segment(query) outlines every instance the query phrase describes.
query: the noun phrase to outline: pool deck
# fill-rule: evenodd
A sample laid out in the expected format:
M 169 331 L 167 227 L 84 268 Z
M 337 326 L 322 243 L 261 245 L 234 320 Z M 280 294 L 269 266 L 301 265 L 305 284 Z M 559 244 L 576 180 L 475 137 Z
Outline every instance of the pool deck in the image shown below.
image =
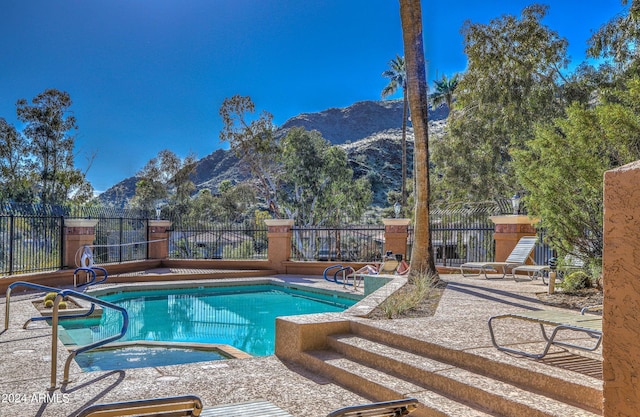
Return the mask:
M 260 400 L 266 400 L 294 416 L 326 416 L 329 412 L 342 407 L 371 402 L 326 379 L 290 363 L 284 363 L 275 356 L 116 371 L 83 373 L 74 362 L 71 367 L 71 383 L 60 388 L 63 366 L 68 355 L 62 344 L 58 344 L 58 370 L 57 389 L 49 392 L 51 357 L 51 328 L 45 323 L 34 323 L 25 331 L 21 325 L 36 312 L 32 304 L 35 295 L 12 295 L 9 330 L 0 335 L 0 415 L 59 416 L 74 416 L 85 407 L 94 404 L 192 394 L 199 396 L 206 407 Z M 452 275 L 441 275 L 448 284 L 434 317 L 391 320 L 366 320 L 373 326 L 434 343 L 441 343 L 464 351 L 481 351 L 502 361 L 528 361 L 496 351 L 491 345 L 486 323 L 490 316 L 536 308 L 548 308 L 540 303 L 535 294 L 547 290 L 541 281 L 519 282 Z M 326 289 L 362 293 L 362 287 L 355 289 L 328 282 L 319 277 L 299 276 L 272 276 L 287 283 Z M 590 355 L 595 364 L 593 375 L 587 377 L 596 386 L 601 385 L 601 377 L 598 373 L 599 352 Z M 570 378 L 573 371 L 558 368 L 557 372 L 566 373 Z M 0 306 L 4 320 L 5 301 L 3 296 Z M 584 379 L 586 375 L 575 372 L 575 379 Z

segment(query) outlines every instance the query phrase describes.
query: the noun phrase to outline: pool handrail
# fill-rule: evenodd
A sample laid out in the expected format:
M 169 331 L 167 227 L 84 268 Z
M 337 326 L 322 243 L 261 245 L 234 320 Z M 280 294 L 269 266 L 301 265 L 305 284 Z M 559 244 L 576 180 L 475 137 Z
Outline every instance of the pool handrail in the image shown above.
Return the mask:
M 74 287 L 77 288 L 84 287 L 88 287 L 92 285 L 96 285 L 102 283 L 106 281 L 108 277 L 108 273 L 105 268 L 100 267 L 93 265 L 86 267 L 79 267 L 74 270 Z M 92 274 L 92 278 L 88 281 L 84 283 L 77 285 L 77 273 L 80 271 L 85 271 Z M 100 280 L 96 282 L 97 276 L 95 270 L 103 271 L 104 277 Z
M 57 346 L 58 324 L 58 312 L 59 304 L 63 297 L 69 295 L 92 302 L 101 306 L 114 309 L 120 312 L 123 317 L 123 324 L 119 333 L 104 339 L 82 346 L 71 351 L 65 363 L 63 377 L 63 385 L 69 382 L 69 370 L 71 362 L 77 355 L 119 339 L 125 335 L 128 328 L 129 317 L 126 309 L 115 304 L 70 289 L 66 289 L 59 292 L 54 301 L 52 320 L 52 353 L 51 358 L 52 362 L 51 375 L 51 389 L 55 389 L 56 385 L 57 369 Z
M 5 327 L 2 333 L 7 330 L 9 326 L 10 306 L 10 298 L 12 289 L 19 286 L 22 286 L 47 292 L 58 292 L 62 291 L 60 288 L 50 287 L 23 281 L 16 281 L 8 286 L 5 299 L 6 303 L 5 310 Z M 91 303 L 90 309 L 84 313 L 75 313 L 58 317 L 64 319 L 86 317 L 92 314 L 95 309 L 95 304 Z M 51 316 L 38 316 L 28 319 L 23 325 L 23 329 L 26 329 L 31 322 L 35 321 L 50 320 Z
M 338 264 L 327 267 L 323 272 L 323 275 L 324 279 L 330 282 L 335 282 L 335 276 L 334 274 L 334 279 L 333 281 L 327 277 L 327 274 L 330 270 L 338 268 L 343 268 L 343 265 L 339 264 Z
M 22 286 L 47 292 L 56 292 L 57 294 L 55 298 L 51 317 L 52 323 L 51 374 L 51 383 L 50 390 L 56 389 L 57 367 L 58 323 L 60 318 L 68 318 L 68 316 L 59 316 L 59 305 L 63 298 L 68 295 L 88 301 L 95 304 L 114 309 L 121 312 L 123 316 L 123 325 L 120 333 L 105 339 L 100 340 L 73 350 L 65 363 L 63 383 L 69 383 L 68 377 L 71 360 L 78 354 L 103 345 L 121 338 L 126 333 L 128 326 L 128 313 L 124 308 L 103 300 L 72 290 L 55 288 L 23 281 L 16 281 L 8 286 L 5 299 L 5 328 L 0 334 L 8 330 L 10 314 L 10 298 L 12 289 L 19 286 Z

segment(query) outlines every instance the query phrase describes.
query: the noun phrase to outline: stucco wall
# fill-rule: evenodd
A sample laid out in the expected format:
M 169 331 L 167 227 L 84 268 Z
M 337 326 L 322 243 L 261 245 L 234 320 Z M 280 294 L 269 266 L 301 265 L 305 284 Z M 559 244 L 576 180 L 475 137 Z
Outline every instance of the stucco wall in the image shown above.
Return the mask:
M 603 258 L 604 306 L 603 316 L 604 334 L 603 342 L 604 416 L 638 416 L 640 408 L 640 160 L 604 174 L 604 254 Z

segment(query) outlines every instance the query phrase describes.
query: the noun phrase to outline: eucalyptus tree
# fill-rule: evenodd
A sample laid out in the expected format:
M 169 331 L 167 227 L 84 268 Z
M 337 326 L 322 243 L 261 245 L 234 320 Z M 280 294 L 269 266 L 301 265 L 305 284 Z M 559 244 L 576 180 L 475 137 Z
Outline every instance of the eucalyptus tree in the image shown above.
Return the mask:
M 274 134 L 275 128 L 272 115 L 265 110 L 252 119 L 252 115 L 255 111 L 255 106 L 250 97 L 246 96 L 235 95 L 230 98 L 225 98 L 219 110 L 220 115 L 223 121 L 223 126 L 219 135 L 221 141 L 228 142 L 231 148 L 258 183 L 258 190 L 273 215 L 277 218 L 281 217 L 277 193 L 279 186 L 280 167 L 278 158 L 279 152 L 278 144 Z
M 283 186 L 279 190 L 280 200 L 288 218 L 295 219 L 297 224 L 308 226 L 336 226 L 341 223 L 343 217 L 360 218 L 373 199 L 371 189 L 366 177 L 354 180 L 353 171 L 349 166 L 346 152 L 342 147 L 334 146 L 317 131 L 308 131 L 300 127 L 293 127 L 281 142 L 282 182 Z
M 294 219 L 296 224 L 311 227 L 335 227 L 341 224 L 344 218 L 360 218 L 373 199 L 370 184 L 366 178 L 354 179 L 352 170 L 349 165 L 346 152 L 343 148 L 331 145 L 318 131 L 308 131 L 300 127 L 293 127 L 281 142 L 282 186 L 279 190 L 281 206 L 289 219 Z M 317 249 L 316 245 L 321 239 L 309 238 L 308 243 L 296 232 L 293 237 L 297 251 L 305 259 L 314 259 Z M 340 231 L 334 230 L 335 237 L 329 241 L 334 242 L 336 251 L 342 249 Z
M 0 117 L 0 201 L 29 202 L 33 202 L 35 198 L 35 182 L 30 169 L 30 163 L 28 148 L 28 143 L 22 134 L 12 125 L 7 122 L 6 119 Z
M 196 159 L 194 155 L 189 155 L 183 159 L 178 156 L 170 150 L 165 149 L 160 151 L 157 156 L 148 161 L 145 165 L 136 175 L 137 179 L 135 195 L 132 200 L 132 205 L 140 209 L 150 211 L 154 209 L 159 200 L 166 200 L 169 204 L 172 211 L 177 214 L 183 214 L 187 212 L 191 194 L 195 191 L 195 186 L 191 180 L 190 176 L 195 166 Z
M 561 71 L 567 64 L 567 41 L 541 23 L 547 11 L 548 7 L 535 4 L 524 9 L 520 17 L 505 15 L 492 20 L 487 24 L 466 22 L 462 29 L 465 45 L 464 50 L 468 58 L 468 68 L 456 87 L 456 117 L 448 124 L 446 137 L 434 144 L 433 160 L 442 176 L 442 186 L 447 189 L 450 198 L 460 200 L 488 200 L 507 196 L 519 189 L 511 164 L 511 150 L 525 147 L 526 142 L 533 138 L 534 126 L 538 123 L 544 123 L 562 115 L 566 104 L 562 94 L 561 83 L 566 81 Z
M 435 90 L 431 97 L 434 107 L 437 107 L 445 103 L 451 115 L 454 96 L 454 93 L 457 87 L 458 83 L 458 79 L 459 75 L 457 73 L 452 76 L 454 77 L 448 78 L 444 74 L 440 80 L 434 80 L 435 86 Z
M 40 191 L 40 202 L 46 204 L 63 204 L 71 200 L 78 202 L 84 202 L 92 198 L 93 189 L 85 177 L 85 173 L 74 167 L 74 156 L 73 151 L 75 138 L 70 132 L 77 130 L 76 119 L 71 113 L 70 108 L 73 103 L 69 94 L 55 89 L 48 89 L 33 98 L 30 105 L 26 99 L 17 100 L 17 115 L 19 120 L 25 124 L 23 133 L 29 142 L 29 153 L 33 158 L 34 166 L 38 176 L 38 187 Z
M 438 277 L 434 262 L 429 223 L 429 196 L 430 192 L 429 175 L 428 100 L 426 74 L 426 66 L 423 43 L 421 3 L 417 0 L 400 0 L 400 12 L 406 61 L 408 96 L 415 138 L 414 152 L 415 200 L 415 208 L 414 243 L 411 255 L 411 265 L 410 276 L 416 276 L 420 274 L 430 274 L 434 277 Z
M 407 152 L 406 137 L 408 114 L 408 102 L 406 78 L 406 69 L 404 57 L 398 55 L 393 59 L 388 62 L 389 68 L 382 73 L 382 76 L 389 79 L 389 84 L 383 89 L 381 94 L 383 98 L 387 97 L 396 93 L 399 87 L 402 89 L 403 97 L 403 115 L 402 128 L 401 147 L 402 151 L 401 166 L 402 173 L 401 182 L 401 203 L 402 207 L 406 207 L 407 199 L 406 183 L 407 167 Z
M 631 70 L 637 74 L 640 69 L 640 50 L 638 47 L 640 40 L 640 0 L 621 0 L 621 4 L 630 6 L 624 13 L 620 13 L 604 25 L 596 32 L 592 36 L 589 41 L 589 47 L 587 51 L 590 57 L 610 59 L 617 65 L 619 69 L 624 71 Z

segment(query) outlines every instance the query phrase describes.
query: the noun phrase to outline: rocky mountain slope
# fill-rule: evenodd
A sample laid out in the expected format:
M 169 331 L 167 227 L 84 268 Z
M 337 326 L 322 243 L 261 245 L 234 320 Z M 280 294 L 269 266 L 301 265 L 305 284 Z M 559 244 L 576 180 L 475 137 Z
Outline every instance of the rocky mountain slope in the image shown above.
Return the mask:
M 317 130 L 334 145 L 343 146 L 347 152 L 348 157 L 357 178 L 364 176 L 369 177 L 374 193 L 374 205 L 386 206 L 386 191 L 399 188 L 401 177 L 401 148 L 402 100 L 389 100 L 387 101 L 362 101 L 345 108 L 333 108 L 315 113 L 304 113 L 287 120 L 279 129 L 278 135 L 283 137 L 290 128 L 300 126 L 308 130 Z M 248 179 L 237 157 L 231 151 L 219 149 L 198 161 L 192 178 L 198 190 L 207 188 L 215 192 L 219 183 L 226 178 L 236 183 Z M 103 203 L 120 206 L 134 195 L 136 178 L 131 177 L 113 186 L 98 197 Z M 430 126 L 430 134 L 436 137 L 441 135 L 448 111 L 442 107 L 429 114 Z M 412 171 L 413 141 L 413 132 L 409 126 L 407 137 L 409 177 Z

